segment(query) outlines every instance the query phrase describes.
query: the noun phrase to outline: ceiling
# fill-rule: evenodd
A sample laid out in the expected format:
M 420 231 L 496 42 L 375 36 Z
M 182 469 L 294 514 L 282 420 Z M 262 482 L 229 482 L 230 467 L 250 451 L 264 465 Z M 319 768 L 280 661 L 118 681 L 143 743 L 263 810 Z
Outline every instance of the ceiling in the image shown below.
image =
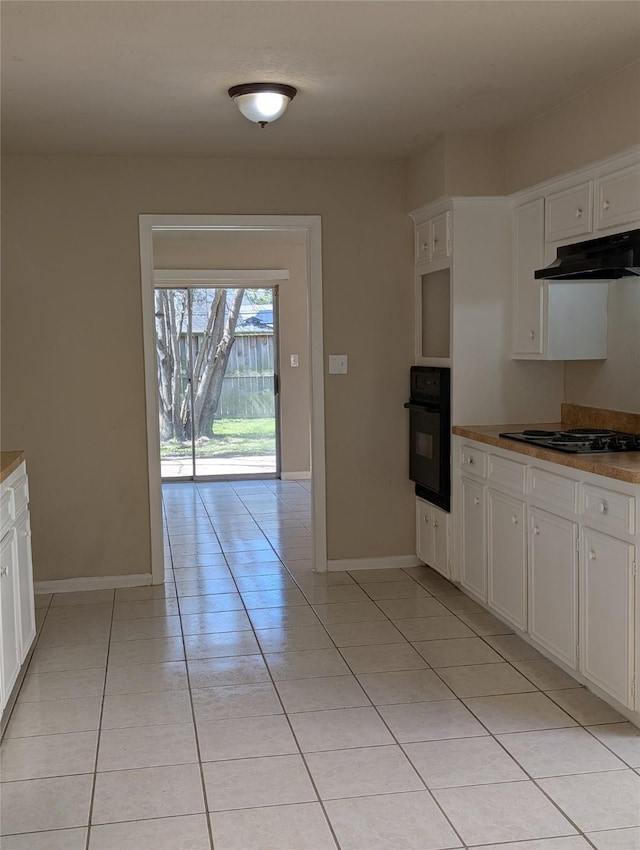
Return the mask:
M 405 0 L 152 0 L 63 0 L 2 0 L 2 140 L 4 153 L 85 155 L 335 158 L 405 158 L 424 148 L 443 132 L 503 130 L 550 108 L 640 58 L 640 2 L 621 0 Z M 230 85 L 252 81 L 281 81 L 297 86 L 300 92 L 281 121 L 262 129 L 243 118 L 226 93 Z

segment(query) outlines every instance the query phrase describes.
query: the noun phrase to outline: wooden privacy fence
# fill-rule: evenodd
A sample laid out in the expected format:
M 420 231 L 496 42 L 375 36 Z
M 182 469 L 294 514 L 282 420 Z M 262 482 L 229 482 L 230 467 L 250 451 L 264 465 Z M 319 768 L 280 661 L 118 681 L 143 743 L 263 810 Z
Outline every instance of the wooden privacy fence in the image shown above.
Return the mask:
M 237 419 L 270 418 L 275 416 L 275 402 L 273 389 L 274 359 L 273 334 L 238 334 L 232 348 L 219 402 L 216 419 L 225 418 Z

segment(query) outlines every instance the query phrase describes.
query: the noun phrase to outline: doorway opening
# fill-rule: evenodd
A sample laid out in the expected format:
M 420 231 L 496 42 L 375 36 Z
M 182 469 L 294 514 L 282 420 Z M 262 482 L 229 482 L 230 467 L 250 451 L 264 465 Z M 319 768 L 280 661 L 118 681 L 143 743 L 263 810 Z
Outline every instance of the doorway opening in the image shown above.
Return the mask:
M 203 345 L 193 341 L 193 329 L 199 322 L 195 319 L 194 294 L 199 288 L 204 304 L 223 283 L 227 291 L 247 288 L 245 271 L 235 269 L 227 272 L 212 285 L 211 273 L 196 269 L 186 273 L 168 269 L 158 269 L 154 255 L 154 238 L 168 232 L 225 234 L 239 237 L 251 235 L 267 244 L 270 237 L 281 241 L 288 236 L 298 245 L 303 245 L 306 286 L 306 325 L 308 329 L 308 347 L 304 359 L 308 368 L 309 420 L 306 427 L 310 458 L 311 515 L 313 538 L 310 567 L 315 571 L 327 571 L 323 345 L 322 314 L 321 224 L 320 216 L 263 216 L 139 215 L 145 382 L 150 508 L 152 580 L 157 585 L 164 581 L 164 555 L 162 481 L 163 476 L 160 431 L 160 395 L 158 389 L 159 373 L 156 336 L 156 287 L 160 276 L 163 290 L 182 290 L 187 323 L 191 315 L 191 334 L 183 335 L 182 343 L 187 372 L 186 378 L 193 380 L 198 355 Z M 193 407 L 195 385 L 182 395 L 183 422 L 191 422 L 183 434 L 190 437 L 186 449 L 191 468 L 184 477 L 188 480 L 218 477 L 201 465 L 199 472 L 197 453 L 193 447 L 196 419 Z M 274 290 L 283 270 L 263 271 L 254 282 L 254 288 Z M 269 475 L 275 478 L 301 478 L 299 474 L 280 472 L 278 466 L 279 447 L 276 428 L 276 470 Z M 276 335 L 278 309 L 273 310 Z M 257 473 L 249 473 L 240 477 L 252 477 Z M 297 428 L 299 436 L 306 429 Z M 215 434 L 215 417 L 211 429 Z M 274 398 L 274 410 L 279 408 Z
M 280 460 L 278 337 L 278 287 L 173 286 L 155 281 L 155 320 L 161 471 L 162 481 L 230 480 L 280 477 Z

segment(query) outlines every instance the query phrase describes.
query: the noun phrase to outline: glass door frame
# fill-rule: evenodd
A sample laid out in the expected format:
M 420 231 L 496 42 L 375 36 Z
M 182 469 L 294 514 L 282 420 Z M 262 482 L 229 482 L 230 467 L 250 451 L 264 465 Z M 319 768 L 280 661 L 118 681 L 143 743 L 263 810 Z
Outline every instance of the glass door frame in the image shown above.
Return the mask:
M 156 289 L 171 290 L 185 290 L 187 298 L 187 378 L 191 419 L 191 475 L 162 476 L 162 460 L 161 464 L 161 482 L 166 483 L 253 480 L 271 480 L 280 478 L 281 470 L 281 389 L 280 366 L 279 321 L 279 283 L 266 281 L 259 282 L 238 281 L 236 285 L 230 281 L 217 283 L 212 281 L 192 280 L 182 282 L 174 281 L 160 282 L 156 280 L 154 284 L 154 298 Z M 197 464 L 196 441 L 193 425 L 195 421 L 195 410 L 193 376 L 192 313 L 193 301 L 192 290 L 207 289 L 245 289 L 270 289 L 272 293 L 273 327 L 273 379 L 275 442 L 275 468 L 273 472 L 244 473 L 201 475 L 197 474 Z

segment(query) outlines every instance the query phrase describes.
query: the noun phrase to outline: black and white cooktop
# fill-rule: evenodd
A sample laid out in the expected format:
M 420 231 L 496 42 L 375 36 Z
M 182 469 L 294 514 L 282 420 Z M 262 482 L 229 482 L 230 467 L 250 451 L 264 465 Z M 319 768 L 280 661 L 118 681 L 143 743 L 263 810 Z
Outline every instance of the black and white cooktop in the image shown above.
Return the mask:
M 505 433 L 499 433 L 500 437 L 511 439 L 572 454 L 585 453 L 627 452 L 632 451 L 640 452 L 640 434 L 632 434 L 610 430 L 589 428 L 575 428 L 564 431 L 552 431 L 529 429 L 521 432 Z

